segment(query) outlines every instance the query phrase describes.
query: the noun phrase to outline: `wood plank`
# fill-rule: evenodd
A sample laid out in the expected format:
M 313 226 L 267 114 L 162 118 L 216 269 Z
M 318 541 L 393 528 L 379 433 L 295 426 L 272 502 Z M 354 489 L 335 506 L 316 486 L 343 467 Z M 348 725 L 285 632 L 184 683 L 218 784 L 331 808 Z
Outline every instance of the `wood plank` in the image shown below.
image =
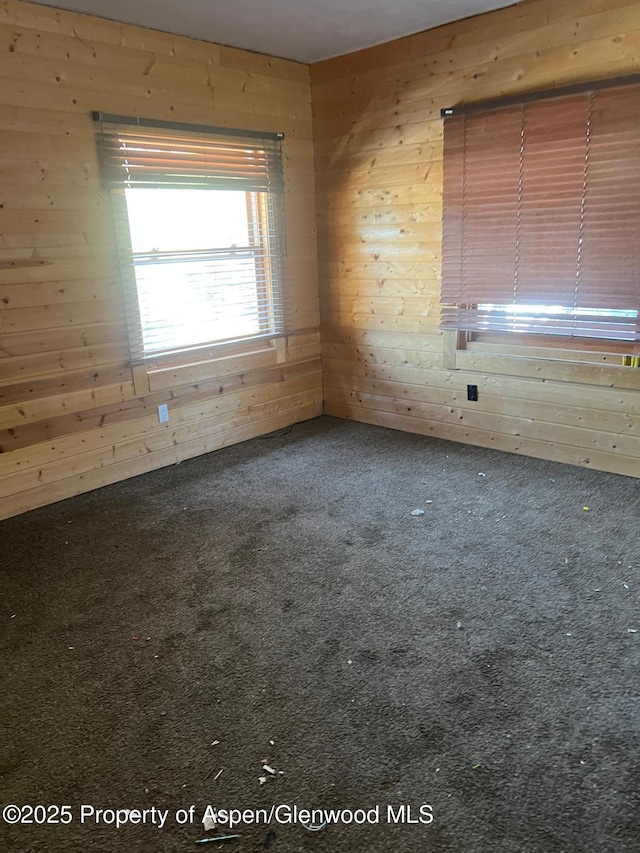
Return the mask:
M 582 363 L 595 363 L 621 365 L 621 354 L 633 354 L 640 351 L 640 345 L 631 342 L 602 340 L 597 342 L 586 340 L 579 342 L 575 339 L 560 337 L 556 339 L 535 335 L 529 336 L 528 340 L 519 334 L 517 340 L 511 343 L 502 336 L 500 342 L 468 341 L 460 348 L 483 355 L 503 355 L 533 358 L 560 359 Z M 535 337 L 539 338 L 536 343 L 531 339 Z
M 46 418 L 66 415 L 73 412 L 83 411 L 92 405 L 97 407 L 126 401 L 135 395 L 132 381 L 117 385 L 97 388 L 93 389 L 87 388 L 67 393 L 64 397 L 57 396 L 25 401 L 24 403 L 8 405 L 0 409 L 0 429 L 13 429 L 24 424 L 41 421 Z
M 110 324 L 123 320 L 123 309 L 121 304 L 105 299 L 82 302 L 65 303 L 58 305 L 48 305 L 26 308 L 18 308 L 11 310 L 0 309 L 0 321 L 3 331 L 8 335 L 15 335 L 23 332 L 36 331 L 42 332 L 60 327 L 96 325 L 101 323 Z
M 95 367 L 126 363 L 128 359 L 128 347 L 122 342 L 79 347 L 49 353 L 24 356 L 8 356 L 0 349 L 0 385 L 5 385 L 10 383 L 27 379 L 39 379 L 47 376 L 65 373 L 86 367 Z
M 386 330 L 412 334 L 423 332 L 426 335 L 432 335 L 437 328 L 437 322 L 434 322 L 434 317 L 429 315 L 418 317 L 399 314 L 393 316 L 381 314 L 368 313 L 338 314 L 335 310 L 321 313 L 322 324 L 337 322 L 354 329 L 371 331 L 378 330 Z
M 30 234 L 34 235 L 34 246 L 40 241 L 55 239 L 70 233 L 78 236 L 88 244 L 100 246 L 104 245 L 105 236 L 112 235 L 113 225 L 110 211 L 105 204 L 102 208 L 95 206 L 88 210 L 70 210 L 58 211 L 39 208 L 26 210 L 22 209 L 5 210 L 0 208 L 0 227 L 3 237 L 24 237 Z
M 0 131 L 11 130 L 46 136 L 55 135 L 67 138 L 67 143 L 70 137 L 76 138 L 77 134 L 87 133 L 88 124 L 86 115 L 79 115 L 75 116 L 67 112 L 50 109 L 34 109 L 21 105 L 12 105 L 0 102 Z
M 329 343 L 325 342 L 322 346 L 323 358 L 348 361 L 353 360 L 369 365 L 374 364 L 386 364 L 430 370 L 442 366 L 442 354 L 441 349 L 423 347 L 422 349 L 413 350 L 396 347 L 388 347 Z M 395 332 L 394 336 L 400 339 L 401 333 Z M 367 332 L 371 335 L 382 334 L 378 332 Z
M 604 365 L 573 362 L 548 358 L 532 358 L 505 355 L 495 356 L 463 351 L 458 351 L 456 355 L 456 366 L 467 371 L 480 371 L 506 375 L 538 377 L 544 380 L 552 380 L 575 384 L 594 385 L 603 385 L 607 387 L 640 390 L 640 370 L 633 370 L 619 365 Z
M 44 306 L 61 306 L 67 303 L 77 303 L 103 300 L 120 301 L 122 294 L 121 283 L 108 277 L 97 278 L 76 280 L 64 278 L 54 281 L 34 281 L 17 284 L 6 284 L 0 281 L 0 302 L 3 311 L 8 312 L 17 309 L 38 308 Z M 27 277 L 30 271 L 22 265 L 20 269 L 25 271 Z M 40 270 L 31 270 L 39 276 Z M 0 266 L 0 279 L 4 271 Z M 86 257 L 91 258 L 89 253 Z
M 381 207 L 360 207 L 349 209 L 338 209 L 326 208 L 319 210 L 317 215 L 319 226 L 323 233 L 327 229 L 357 228 L 361 226 L 378 225 L 397 225 L 402 226 L 407 223 L 427 223 L 434 227 L 441 227 L 442 211 L 441 206 L 434 200 L 434 204 L 403 204 L 397 203 L 393 206 Z
M 38 283 L 65 282 L 76 281 L 87 282 L 91 280 L 112 279 L 116 271 L 114 255 L 103 255 L 95 253 L 93 255 L 49 260 L 45 257 L 37 259 L 37 265 L 24 268 L 19 266 L 0 269 L 0 288 L 8 285 L 24 283 L 31 286 Z M 107 293 L 105 298 L 109 298 L 113 294 Z M 81 298 L 79 302 L 87 301 Z
M 123 321 L 95 324 L 85 324 L 76 328 L 72 327 L 48 329 L 45 335 L 39 330 L 5 334 L 0 338 L 0 357 L 25 357 L 42 353 L 49 354 L 52 360 L 56 360 L 58 351 L 77 349 L 84 347 L 91 347 L 118 342 L 124 345 L 126 340 L 126 329 Z
M 325 279 L 321 279 L 320 301 L 326 311 L 326 306 L 331 305 L 336 311 L 343 310 L 339 306 L 346 305 L 350 300 L 368 298 L 378 300 L 394 298 L 420 299 L 433 304 L 439 306 L 439 295 L 438 288 L 433 286 L 433 282 L 419 278 L 411 279 L 390 278 L 370 279 Z
M 351 345 L 351 349 L 344 352 L 347 360 L 351 360 L 355 351 L 352 346 L 363 345 L 371 352 L 373 348 L 380 347 L 390 349 L 406 349 L 414 351 L 427 351 L 435 353 L 440 353 L 442 349 L 441 332 L 437 330 L 430 334 L 426 333 L 398 333 L 390 330 L 374 331 L 364 329 L 339 327 L 326 325 L 322 331 L 323 350 L 328 354 L 331 344 L 342 344 Z
M 192 384 L 213 379 L 219 379 L 239 373 L 277 365 L 277 353 L 273 347 L 265 347 L 259 350 L 238 356 L 224 356 L 217 359 L 212 359 L 194 364 L 188 364 L 175 368 L 153 370 L 149 371 L 149 383 L 151 391 L 164 390 Z
M 456 369 L 457 363 L 457 352 L 465 347 L 465 334 L 455 330 L 446 330 L 443 334 L 442 344 L 443 350 L 443 366 L 448 369 Z
M 131 379 L 131 369 L 121 364 L 113 367 L 92 368 L 88 370 L 70 372 L 50 378 L 36 379 L 10 384 L 0 385 L 0 417 L 3 407 L 14 406 L 21 406 L 25 401 L 40 400 L 49 397 L 63 397 L 75 391 L 83 389 L 92 389 L 128 383 Z

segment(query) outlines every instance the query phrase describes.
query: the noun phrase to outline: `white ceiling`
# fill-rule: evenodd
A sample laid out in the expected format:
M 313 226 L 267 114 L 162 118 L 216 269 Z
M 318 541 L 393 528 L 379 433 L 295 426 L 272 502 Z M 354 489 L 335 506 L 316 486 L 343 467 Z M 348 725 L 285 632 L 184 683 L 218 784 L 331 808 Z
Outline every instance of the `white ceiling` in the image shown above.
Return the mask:
M 39 3 L 151 28 L 309 63 L 330 57 L 340 55 L 497 8 L 513 5 L 517 0 L 37 0 Z

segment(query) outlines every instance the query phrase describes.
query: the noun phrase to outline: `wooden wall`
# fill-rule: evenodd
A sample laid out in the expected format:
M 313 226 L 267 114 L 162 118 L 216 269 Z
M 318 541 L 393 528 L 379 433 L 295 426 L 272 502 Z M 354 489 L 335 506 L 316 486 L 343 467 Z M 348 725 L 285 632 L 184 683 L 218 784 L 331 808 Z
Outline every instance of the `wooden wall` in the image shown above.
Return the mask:
M 516 348 L 504 342 L 476 344 L 457 354 L 438 330 L 441 244 L 442 140 L 440 109 L 453 104 L 640 72 L 640 4 L 631 0 L 529 0 L 516 6 L 311 66 L 315 135 L 320 288 L 325 411 L 336 416 L 640 477 L 640 370 L 620 366 L 619 356 L 596 350 L 580 354 L 567 345 L 559 352 L 532 341 Z M 478 384 L 479 402 L 466 402 L 466 384 Z
M 12 0 L 2 0 L 0 10 L 0 519 L 20 512 L 318 415 L 322 405 L 318 323 L 312 133 L 309 69 L 304 65 Z M 268 351 L 222 359 L 188 369 L 134 375 L 129 367 L 121 291 L 115 271 L 110 207 L 99 180 L 92 110 L 197 123 L 284 132 L 288 256 L 285 271 L 290 338 Z M 168 402 L 170 422 L 159 425 L 156 406 Z
M 439 109 L 449 104 L 640 71 L 640 6 L 630 0 L 536 0 L 312 66 L 303 65 L 13 0 L 0 1 L 0 518 L 221 447 L 319 414 L 322 409 L 314 204 L 318 209 L 324 392 L 327 413 L 396 428 L 640 476 L 640 370 L 620 367 L 611 353 L 558 353 L 531 342 L 517 349 L 501 344 L 478 344 L 454 353 L 438 330 L 441 223 L 442 131 Z M 287 257 L 285 268 L 290 335 L 278 348 L 176 370 L 136 374 L 128 366 L 122 298 L 115 270 L 110 205 L 100 186 L 91 111 L 95 110 L 286 133 Z M 157 405 L 169 403 L 170 423 L 158 424 Z M 466 384 L 479 385 L 479 402 L 466 402 Z

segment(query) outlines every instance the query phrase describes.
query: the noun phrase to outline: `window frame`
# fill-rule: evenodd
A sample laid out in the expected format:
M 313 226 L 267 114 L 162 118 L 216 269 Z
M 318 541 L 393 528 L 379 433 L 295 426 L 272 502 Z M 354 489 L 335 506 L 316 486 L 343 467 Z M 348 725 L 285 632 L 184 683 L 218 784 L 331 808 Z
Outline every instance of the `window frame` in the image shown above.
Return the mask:
M 281 348 L 278 344 L 288 335 L 285 327 L 283 262 L 286 251 L 286 237 L 284 207 L 284 186 L 282 142 L 285 134 L 214 127 L 108 114 L 95 111 L 92 118 L 102 126 L 97 135 L 100 164 L 107 184 L 112 207 L 118 269 L 123 291 L 130 352 L 130 366 L 139 372 L 140 367 L 152 371 L 192 365 L 221 358 L 274 350 L 279 355 Z M 255 334 L 196 342 L 182 347 L 172 347 L 159 351 L 146 351 L 136 270 L 136 257 L 149 253 L 134 252 L 125 191 L 130 187 L 126 175 L 117 173 L 118 165 L 104 140 L 108 134 L 118 135 L 110 126 L 154 129 L 161 141 L 163 129 L 172 134 L 199 134 L 211 140 L 244 146 L 249 151 L 254 139 L 256 150 L 262 145 L 270 145 L 270 167 L 276 174 L 273 188 L 253 187 L 241 183 L 235 184 L 213 176 L 211 186 L 186 186 L 182 188 L 214 192 L 218 189 L 244 192 L 248 229 L 248 245 L 237 250 L 252 252 L 256 271 L 256 308 L 260 330 Z M 210 255 L 231 253 L 231 247 L 211 248 Z M 168 255 L 180 253 L 167 251 L 157 253 Z

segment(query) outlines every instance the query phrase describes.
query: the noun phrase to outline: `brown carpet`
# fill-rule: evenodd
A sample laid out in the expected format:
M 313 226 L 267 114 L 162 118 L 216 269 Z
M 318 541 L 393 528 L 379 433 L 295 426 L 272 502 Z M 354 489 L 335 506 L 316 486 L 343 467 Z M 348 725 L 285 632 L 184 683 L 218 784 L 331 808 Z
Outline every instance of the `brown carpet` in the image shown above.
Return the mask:
M 202 850 L 410 853 L 636 853 L 640 848 L 639 532 L 639 481 L 332 419 L 322 418 L 269 438 L 258 439 L 0 523 L 2 602 L 2 739 L 0 746 L 2 804 L 60 806 L 65 810 L 21 809 L 22 826 L 0 821 L 0 849 L 16 851 L 135 853 L 196 850 L 199 838 L 240 835 Z M 320 815 L 286 826 L 287 809 L 251 814 L 232 830 L 219 813 L 218 828 L 207 832 L 200 821 L 207 807 L 271 811 L 271 806 L 348 810 L 317 831 Z M 124 824 L 116 829 L 111 812 L 81 816 L 81 806 L 141 811 L 120 814 Z

